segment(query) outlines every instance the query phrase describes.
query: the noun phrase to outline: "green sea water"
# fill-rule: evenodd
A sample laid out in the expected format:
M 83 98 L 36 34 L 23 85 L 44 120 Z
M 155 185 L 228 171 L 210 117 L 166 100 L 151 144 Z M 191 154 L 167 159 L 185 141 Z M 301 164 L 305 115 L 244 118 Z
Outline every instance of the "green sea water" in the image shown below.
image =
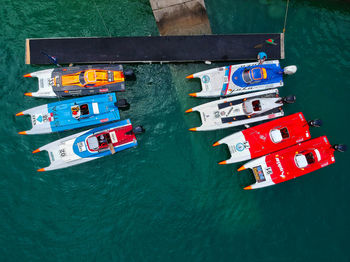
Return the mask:
M 24 65 L 25 38 L 84 36 L 130 36 L 159 35 L 148 0 L 80 1 L 0 0 L 0 149 L 1 153 L 0 206 L 0 261 L 350 261 L 348 249 L 350 228 L 349 193 L 349 153 L 336 153 L 336 164 L 327 167 L 289 182 L 259 190 L 243 191 L 243 187 L 253 182 L 250 172 L 235 172 L 240 165 L 218 166 L 217 162 L 228 158 L 229 152 L 224 146 L 212 148 L 212 142 L 241 129 L 191 133 L 188 128 L 200 125 L 199 117 L 195 113 L 184 115 L 186 109 L 211 100 L 191 98 L 187 94 L 201 90 L 199 81 L 185 79 L 186 75 L 223 64 L 125 65 L 136 72 L 138 81 L 127 83 L 127 92 L 117 95 L 131 102 L 131 110 L 121 113 L 122 118 L 130 118 L 134 124 L 142 124 L 147 131 L 138 137 L 139 147 L 81 165 L 56 171 L 39 173 L 35 169 L 47 166 L 49 161 L 46 153 L 30 154 L 35 148 L 75 132 L 45 135 L 21 136 L 16 133 L 30 128 L 29 118 L 15 117 L 14 113 L 55 100 L 24 97 L 23 93 L 37 90 L 37 80 L 22 78 L 24 74 L 49 67 Z M 311 131 L 313 137 L 326 134 L 332 144 L 343 143 L 350 145 L 349 127 L 350 13 L 349 1 L 317 1 L 295 0 L 290 2 L 286 31 L 285 47 L 286 59 L 281 62 L 283 66 L 294 64 L 298 65 L 298 73 L 285 79 L 285 86 L 280 89 L 281 95 L 296 94 L 297 102 L 284 108 L 287 114 L 302 111 L 307 119 L 322 118 L 324 126 Z M 243 1 L 205 0 L 213 34 L 282 32 L 286 1 L 274 0 L 247 0 Z

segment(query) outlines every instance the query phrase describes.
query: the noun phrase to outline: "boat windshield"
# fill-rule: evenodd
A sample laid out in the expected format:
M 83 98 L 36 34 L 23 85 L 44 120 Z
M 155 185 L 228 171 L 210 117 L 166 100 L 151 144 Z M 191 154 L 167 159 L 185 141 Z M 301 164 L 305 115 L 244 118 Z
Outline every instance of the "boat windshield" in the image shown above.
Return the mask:
M 306 159 L 308 164 L 311 164 L 315 162 L 315 159 L 313 154 L 312 153 L 312 152 L 305 154 Z
M 105 133 L 97 135 L 97 138 L 100 150 L 102 148 L 104 148 L 108 147 L 108 144 L 111 143 L 111 139 L 110 138 L 109 133 Z
M 287 128 L 285 127 L 281 129 L 280 130 L 281 134 L 283 139 L 285 139 L 289 138 L 289 133 Z
M 88 115 L 89 113 L 89 109 L 88 104 L 82 104 L 81 106 L 80 104 L 80 109 L 81 115 Z
M 242 77 L 244 81 L 245 82 L 249 84 L 250 83 L 254 80 L 252 80 L 250 74 L 250 70 L 249 69 L 245 69 L 242 74 Z
M 259 100 L 255 100 L 253 101 L 252 102 L 252 106 L 254 111 L 261 111 L 262 107 L 261 109 L 261 104 Z
M 295 156 L 295 160 L 296 164 L 299 168 L 304 168 L 311 164 L 315 163 L 315 159 L 313 153 L 311 152 L 309 152 L 305 154 L 298 154 Z
M 79 77 L 79 81 L 81 85 L 85 85 L 86 84 L 84 76 L 84 71 L 82 71 L 81 73 L 80 71 Z

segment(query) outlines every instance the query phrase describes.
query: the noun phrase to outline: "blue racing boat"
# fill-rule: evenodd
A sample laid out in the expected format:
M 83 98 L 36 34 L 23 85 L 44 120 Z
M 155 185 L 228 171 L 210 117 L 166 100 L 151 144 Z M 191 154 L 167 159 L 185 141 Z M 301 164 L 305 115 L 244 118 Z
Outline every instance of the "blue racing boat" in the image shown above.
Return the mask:
M 57 140 L 39 148 L 32 153 L 40 152 L 44 150 L 48 152 L 50 163 L 48 167 L 38 169 L 39 172 L 59 169 L 83 163 L 121 151 L 125 149 L 137 146 L 137 142 L 135 134 L 143 133 L 145 131 L 142 126 L 133 127 L 129 119 L 120 121 L 101 126 L 85 131 Z
M 78 128 L 118 120 L 120 119 L 119 111 L 118 108 L 125 109 L 129 107 L 129 105 L 125 99 L 117 100 L 114 93 L 104 94 L 84 97 L 47 104 L 32 108 L 16 114 L 16 116 L 29 114 L 31 116 L 32 128 L 31 130 L 19 132 L 19 134 L 42 134 L 56 132 Z

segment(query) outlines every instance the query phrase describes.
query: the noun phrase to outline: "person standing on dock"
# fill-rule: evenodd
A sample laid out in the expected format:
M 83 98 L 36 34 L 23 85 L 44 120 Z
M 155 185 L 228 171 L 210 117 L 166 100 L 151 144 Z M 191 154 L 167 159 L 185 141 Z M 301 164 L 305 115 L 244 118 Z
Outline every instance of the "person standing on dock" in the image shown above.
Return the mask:
M 259 64 L 263 64 L 264 62 L 267 58 L 267 54 L 264 52 L 259 52 L 258 54 L 258 58 L 257 56 Z

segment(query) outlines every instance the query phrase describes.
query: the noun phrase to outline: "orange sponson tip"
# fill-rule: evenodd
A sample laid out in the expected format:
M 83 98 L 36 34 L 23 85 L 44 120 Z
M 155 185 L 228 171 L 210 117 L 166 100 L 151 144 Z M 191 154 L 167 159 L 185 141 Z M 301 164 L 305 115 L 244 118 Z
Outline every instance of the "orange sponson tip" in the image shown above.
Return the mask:
M 244 190 L 251 190 L 252 188 L 251 184 L 250 186 L 245 187 Z
M 25 77 L 32 77 L 30 73 L 25 75 L 23 76 Z
M 240 171 L 247 169 L 243 166 L 242 166 L 237 170 Z
M 219 142 L 215 142 L 213 145 L 213 147 L 220 145 L 220 143 Z
M 218 163 L 220 165 L 226 165 L 227 161 L 225 160 Z
M 20 112 L 16 114 L 16 116 L 20 116 L 24 115 L 23 112 Z
M 23 95 L 28 96 L 32 96 L 32 93 L 26 93 Z
M 189 96 L 193 97 L 197 97 L 197 93 L 190 93 Z
M 188 79 L 192 79 L 193 78 L 193 74 L 186 77 Z
M 197 130 L 196 126 L 195 128 L 191 128 L 188 130 L 193 131 L 197 131 Z
M 41 149 L 37 149 L 32 152 L 33 154 L 41 151 L 39 150 Z
M 41 168 L 37 170 L 37 172 L 41 172 L 45 171 L 45 168 Z
M 27 134 L 26 131 L 20 131 L 22 132 L 18 132 L 18 134 L 22 135 L 26 135 Z
M 185 113 L 188 113 L 193 111 L 192 107 L 191 109 L 186 110 Z

